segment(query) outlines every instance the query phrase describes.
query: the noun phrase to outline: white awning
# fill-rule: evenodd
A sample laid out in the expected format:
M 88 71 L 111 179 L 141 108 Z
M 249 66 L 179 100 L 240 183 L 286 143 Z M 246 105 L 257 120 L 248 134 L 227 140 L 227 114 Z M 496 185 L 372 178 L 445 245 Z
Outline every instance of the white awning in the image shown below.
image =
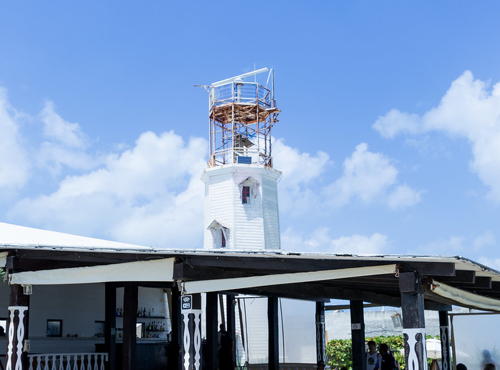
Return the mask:
M 114 282 L 138 281 L 145 282 L 173 282 L 174 258 L 165 258 L 156 260 L 132 262 L 97 266 L 68 268 L 14 273 L 9 276 L 9 284 L 35 285 L 53 285 L 76 284 Z
M 435 294 L 453 301 L 459 305 L 463 305 L 467 307 L 473 307 L 484 310 L 491 311 L 500 311 L 500 300 L 476 294 L 444 284 L 440 282 L 433 280 L 430 286 L 430 290 Z
M 310 282 L 358 277 L 381 275 L 395 273 L 396 268 L 395 264 L 375 266 L 351 268 L 319 271 L 279 274 L 237 278 L 205 280 L 185 282 L 181 283 L 181 289 L 184 294 L 193 294 L 197 293 L 210 292 L 234 290 L 266 286 Z

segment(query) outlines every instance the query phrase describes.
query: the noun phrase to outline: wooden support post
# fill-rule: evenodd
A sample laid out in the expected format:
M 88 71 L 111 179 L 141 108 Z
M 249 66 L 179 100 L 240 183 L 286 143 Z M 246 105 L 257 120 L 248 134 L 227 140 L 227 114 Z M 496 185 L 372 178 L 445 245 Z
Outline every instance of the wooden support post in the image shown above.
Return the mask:
M 201 294 L 194 294 L 190 295 L 181 295 L 182 332 L 183 344 L 182 349 L 182 365 L 184 370 L 196 370 L 201 369 Z
M 364 309 L 362 300 L 351 300 L 350 303 L 351 330 L 352 336 L 352 348 L 353 370 L 366 370 L 365 336 Z
M 454 328 L 454 317 L 453 315 L 449 315 L 450 331 L 451 339 L 452 357 L 452 369 L 456 369 L 457 363 L 457 359 L 456 346 Z
M 108 370 L 117 370 L 116 347 L 116 286 L 111 283 L 105 283 L 105 324 L 104 333 L 105 345 L 105 349 L 108 354 Z
M 326 364 L 326 353 L 325 330 L 325 307 L 324 302 L 316 302 L 316 312 L 315 316 L 316 326 L 316 345 L 317 361 L 317 365 L 319 369 L 324 368 Z
M 205 364 L 207 369 L 218 369 L 218 293 L 206 293 L 206 339 L 207 343 L 206 350 L 206 357 L 205 355 L 206 362 Z
M 125 370 L 135 370 L 136 352 L 136 327 L 138 303 L 138 286 L 135 284 L 127 284 L 124 288 L 123 317 L 123 355 L 122 368 Z
M 440 333 L 441 344 L 442 362 L 441 370 L 451 370 L 450 351 L 450 341 L 449 330 L 448 311 L 439 311 Z
M 226 329 L 228 333 L 231 340 L 230 356 L 231 360 L 231 368 L 234 368 L 236 365 L 236 336 L 235 301 L 235 296 L 231 294 L 226 294 L 226 321 L 227 319 Z
M 181 362 L 182 353 L 181 349 L 183 340 L 182 335 L 182 329 L 181 306 L 180 298 L 181 296 L 177 286 L 173 286 L 171 289 L 171 327 L 172 325 L 171 340 L 169 346 L 167 358 L 168 364 L 167 368 L 170 369 L 179 370 L 183 368 L 182 361 Z
M 403 332 L 405 347 L 405 360 L 406 364 L 405 368 L 409 370 L 423 370 L 428 368 L 427 361 L 425 335 L 424 300 L 424 289 L 423 289 L 420 276 L 415 272 L 405 272 L 400 274 L 399 283 L 401 297 L 401 301 L 403 321 Z
M 219 301 L 219 307 L 221 318 L 221 323 L 223 326 L 223 330 L 226 330 L 226 326 L 225 311 L 224 306 L 225 308 L 224 299 L 224 295 L 220 294 L 218 297 Z
M 10 285 L 10 292 L 8 326 L 7 332 L 8 338 L 7 357 L 6 370 L 28 370 L 29 334 L 29 295 L 24 294 L 22 285 Z
M 268 370 L 279 370 L 279 331 L 278 308 L 278 298 L 273 296 L 274 297 L 268 297 L 268 308 L 267 312 L 268 316 Z

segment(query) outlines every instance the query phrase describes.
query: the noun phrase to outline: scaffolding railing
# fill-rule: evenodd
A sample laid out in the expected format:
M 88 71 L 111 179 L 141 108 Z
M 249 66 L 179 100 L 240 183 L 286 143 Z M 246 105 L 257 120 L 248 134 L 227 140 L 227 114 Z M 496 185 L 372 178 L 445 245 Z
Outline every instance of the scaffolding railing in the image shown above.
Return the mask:
M 245 82 L 231 82 L 220 86 L 214 87 L 210 90 L 209 103 L 209 109 L 223 105 L 228 104 L 259 105 L 265 109 L 273 108 L 275 105 L 272 95 L 271 90 L 256 82 Z

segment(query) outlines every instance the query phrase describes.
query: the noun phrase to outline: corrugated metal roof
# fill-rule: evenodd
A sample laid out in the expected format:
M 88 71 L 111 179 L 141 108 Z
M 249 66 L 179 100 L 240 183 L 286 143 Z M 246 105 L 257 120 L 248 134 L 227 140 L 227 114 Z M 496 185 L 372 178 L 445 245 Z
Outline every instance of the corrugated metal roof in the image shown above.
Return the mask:
M 70 234 L 44 230 L 0 222 L 0 250 L 16 249 L 31 250 L 51 250 L 56 251 L 118 253 L 138 253 L 168 255 L 201 255 L 243 257 L 277 258 L 275 257 L 326 260 L 354 260 L 377 261 L 426 262 L 441 262 L 454 263 L 457 269 L 475 271 L 477 276 L 489 276 L 495 281 L 500 281 L 500 272 L 464 257 L 456 256 L 451 257 L 435 256 L 401 255 L 359 255 L 305 252 L 292 252 L 284 250 L 271 251 L 271 250 L 254 251 L 231 249 L 220 250 L 194 249 L 157 248 L 86 237 Z
M 11 247 L 26 249 L 50 248 L 76 250 L 74 249 L 91 250 L 101 249 L 108 250 L 140 250 L 144 251 L 151 250 L 153 248 L 136 245 L 105 240 L 80 236 L 71 234 L 56 232 L 22 226 L 0 222 L 0 248 L 6 248 Z

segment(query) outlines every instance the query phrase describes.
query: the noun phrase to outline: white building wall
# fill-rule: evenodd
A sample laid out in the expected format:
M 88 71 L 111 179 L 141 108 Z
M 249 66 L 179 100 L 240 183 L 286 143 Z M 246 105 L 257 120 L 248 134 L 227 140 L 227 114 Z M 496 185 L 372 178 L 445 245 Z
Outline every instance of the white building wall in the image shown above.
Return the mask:
M 383 336 L 402 335 L 402 316 L 400 308 L 385 307 L 379 308 L 365 309 L 364 313 L 365 325 L 365 337 Z M 326 311 L 325 317 L 326 323 L 326 331 L 329 339 L 349 339 L 351 336 L 350 310 L 343 310 L 341 311 Z M 426 334 L 431 335 L 439 335 L 439 320 L 437 311 L 425 311 Z
M 251 250 L 274 249 L 280 249 L 279 218 L 277 192 L 277 182 L 280 176 L 280 171 L 255 165 L 242 165 L 235 164 L 206 169 L 203 178 L 206 185 L 204 227 L 204 248 L 214 248 L 212 233 L 207 229 L 214 220 L 229 229 L 230 241 L 226 248 Z M 258 184 L 252 193 L 249 204 L 242 204 L 240 183 L 251 177 Z
M 96 321 L 104 321 L 104 284 L 86 284 L 85 285 L 33 286 L 33 293 L 30 299 L 30 314 L 29 332 L 31 343 L 30 351 L 34 353 L 73 352 L 95 352 L 95 343 L 102 343 L 103 339 L 95 336 L 98 329 Z M 63 320 L 62 328 L 64 337 L 58 338 L 46 338 L 46 323 L 48 319 Z M 3 282 L 0 286 L 0 320 L 8 317 L 9 286 Z M 0 339 L 0 353 L 5 353 L 5 349 Z
M 96 343 L 103 343 L 103 338 L 95 335 L 99 334 L 101 324 L 96 323 L 96 321 L 104 321 L 104 284 L 82 284 L 78 285 L 38 286 L 33 286 L 33 293 L 30 299 L 30 314 L 29 333 L 31 344 L 30 353 L 94 352 Z M 168 317 L 168 311 L 164 293 L 161 289 L 140 287 L 138 307 L 145 307 L 149 312 L 153 307 L 155 315 Z M 0 320 L 8 318 L 9 285 L 2 282 L 0 286 Z M 62 331 L 62 337 L 46 337 L 46 324 L 48 319 L 63 320 Z M 117 307 L 122 307 L 123 297 L 123 289 L 117 289 Z M 7 337 L 0 337 L 0 353 L 4 354 L 6 349 L 5 342 Z M 122 326 L 122 319 L 117 317 L 117 327 Z M 147 322 L 146 319 L 138 318 L 138 322 Z M 167 330 L 171 330 L 168 324 Z
M 234 222 L 234 215 L 233 211 L 234 195 L 233 182 L 231 174 L 226 172 L 219 173 L 213 174 L 210 177 L 210 183 L 205 183 L 205 201 L 204 224 L 204 248 L 213 248 L 212 232 L 207 227 L 215 220 L 226 227 L 231 227 Z M 231 229 L 229 240 L 227 240 L 227 248 L 231 248 L 233 244 L 233 239 L 234 235 Z
M 262 179 L 263 196 L 264 194 L 263 204 L 264 230 L 266 249 L 280 249 L 280 234 L 279 213 L 278 198 L 277 181 L 265 175 Z
M 234 210 L 234 222 L 233 226 L 234 232 L 234 245 L 236 249 L 263 249 L 265 244 L 264 234 L 263 202 L 263 197 L 260 185 L 261 179 L 257 178 L 246 171 L 241 172 L 239 171 L 233 174 L 233 187 L 232 191 L 234 200 L 232 206 Z M 254 187 L 248 204 L 242 204 L 241 196 L 240 183 L 244 182 L 249 176 L 255 179 L 259 184 Z

